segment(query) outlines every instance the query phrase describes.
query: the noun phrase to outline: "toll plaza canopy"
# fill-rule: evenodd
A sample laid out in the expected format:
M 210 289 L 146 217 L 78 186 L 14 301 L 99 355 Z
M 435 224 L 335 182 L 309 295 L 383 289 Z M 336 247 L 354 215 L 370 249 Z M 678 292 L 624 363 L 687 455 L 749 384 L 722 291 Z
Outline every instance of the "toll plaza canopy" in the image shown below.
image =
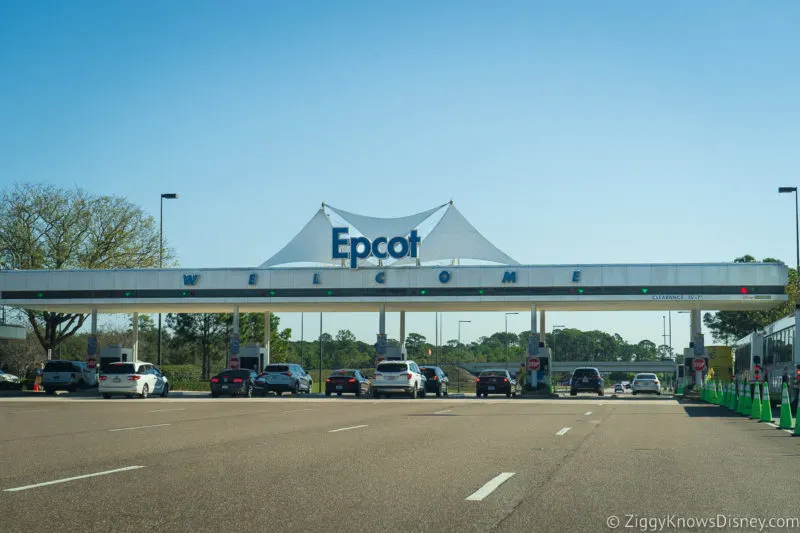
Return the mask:
M 543 310 L 656 310 L 677 309 L 748 310 L 769 309 L 787 300 L 788 267 L 781 263 L 621 264 L 521 265 L 482 236 L 450 202 L 417 214 L 398 218 L 375 218 L 356 214 L 324 205 L 286 246 L 258 267 L 202 269 L 185 268 L 106 270 L 0 271 L 0 304 L 66 313 L 89 313 L 94 309 L 102 313 L 165 312 L 231 312 L 237 305 L 240 312 L 274 311 L 374 311 L 384 306 L 386 311 L 529 310 L 533 304 Z

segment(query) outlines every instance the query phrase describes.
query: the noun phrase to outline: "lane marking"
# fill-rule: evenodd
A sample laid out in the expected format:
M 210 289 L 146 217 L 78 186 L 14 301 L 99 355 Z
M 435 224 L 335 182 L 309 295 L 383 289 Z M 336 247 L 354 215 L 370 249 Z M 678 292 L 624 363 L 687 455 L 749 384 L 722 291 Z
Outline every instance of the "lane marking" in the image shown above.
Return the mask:
M 586 411 L 588 412 L 584 413 L 584 416 L 588 416 L 592 414 L 592 411 Z
M 354 426 L 342 428 L 328 431 L 331 433 L 344 431 L 361 428 L 366 427 L 368 427 L 368 425 L 356 425 L 358 426 Z
M 51 409 L 33 409 L 31 410 L 27 410 L 9 411 L 9 414 L 25 414 L 29 413 L 48 412 L 53 410 Z
M 165 423 L 163 424 L 157 424 L 144 426 L 140 426 L 123 428 L 108 429 L 107 431 L 109 432 L 113 432 L 131 430 L 150 428 L 165 426 L 169 426 L 172 424 Z
M 127 467 L 78 476 L 51 481 L 36 484 L 13 488 L 3 490 L 6 492 L 13 492 L 25 490 L 56 484 L 82 479 L 105 475 L 138 469 L 145 468 L 145 466 L 131 466 Z
M 570 427 L 563 427 L 555 434 L 559 436 L 565 435 L 570 429 L 573 429 Z
M 149 413 L 164 412 L 179 411 L 183 411 L 186 409 L 184 408 L 171 408 L 169 409 L 160 409 L 148 411 Z
M 482 487 L 466 498 L 466 501 L 481 501 L 489 495 L 501 485 L 510 478 L 515 475 L 515 473 L 509 472 L 505 472 L 498 475 L 486 483 Z
M 451 409 L 446 409 L 448 410 L 443 410 L 435 412 L 433 413 L 436 414 L 443 414 L 448 413 L 452 411 Z
M 284 410 L 283 413 L 288 413 L 306 411 L 310 411 L 314 410 L 310 408 L 307 408 L 303 409 L 298 409 L 288 410 Z

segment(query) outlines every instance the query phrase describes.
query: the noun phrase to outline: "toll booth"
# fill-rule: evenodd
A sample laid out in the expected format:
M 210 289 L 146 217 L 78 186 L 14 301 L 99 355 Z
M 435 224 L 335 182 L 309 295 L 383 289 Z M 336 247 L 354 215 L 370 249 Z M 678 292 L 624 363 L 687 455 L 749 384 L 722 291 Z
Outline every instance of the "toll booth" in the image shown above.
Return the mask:
M 250 343 L 242 347 L 240 354 L 238 356 L 239 368 L 253 370 L 260 374 L 268 363 L 266 360 L 266 349 L 257 343 Z M 230 368 L 230 360 L 228 365 Z
M 101 373 L 106 371 L 107 367 L 112 363 L 119 362 L 135 362 L 133 348 L 124 347 L 121 345 L 117 344 L 115 345 L 111 345 L 101 348 L 99 360 L 99 368 Z

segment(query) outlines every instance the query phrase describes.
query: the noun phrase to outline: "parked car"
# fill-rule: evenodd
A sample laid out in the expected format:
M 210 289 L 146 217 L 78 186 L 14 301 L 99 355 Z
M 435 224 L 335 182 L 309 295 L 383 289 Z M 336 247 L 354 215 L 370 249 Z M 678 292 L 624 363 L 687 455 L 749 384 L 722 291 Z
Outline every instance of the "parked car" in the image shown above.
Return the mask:
M 575 396 L 579 392 L 588 391 L 595 392 L 600 396 L 604 396 L 604 384 L 602 376 L 597 368 L 589 367 L 582 367 L 574 369 L 570 385 L 570 395 Z
M 58 360 L 46 361 L 42 375 L 42 386 L 47 394 L 53 394 L 58 390 L 66 390 L 71 392 L 90 387 L 91 382 L 88 375 L 89 371 L 85 363 L 80 361 Z
M 169 384 L 167 376 L 151 363 L 136 361 L 138 362 L 118 362 L 108 365 L 99 378 L 99 391 L 106 400 L 113 395 L 123 395 L 127 397 L 138 397 L 144 399 L 153 394 L 165 397 L 169 394 Z
M 258 394 L 265 395 L 272 391 L 279 396 L 284 392 L 288 392 L 295 394 L 302 392 L 310 393 L 313 386 L 313 379 L 301 366 L 296 364 L 285 363 L 283 364 L 271 364 L 266 366 L 263 373 L 256 379 L 254 392 Z
M 370 381 L 363 376 L 358 370 L 352 369 L 342 369 L 334 371 L 326 380 L 325 387 L 325 395 L 329 396 L 334 393 L 340 396 L 345 393 L 354 394 L 357 396 L 368 395 L 371 387 Z
M 373 397 L 380 398 L 382 394 L 386 396 L 396 393 L 407 393 L 411 398 L 426 397 L 426 378 L 417 364 L 411 360 L 388 360 L 378 363 L 372 385 Z
M 258 374 L 254 371 L 249 369 L 226 369 L 210 379 L 211 397 L 216 398 L 222 395 L 230 395 L 234 397 L 244 396 L 249 398 L 253 395 Z
M 433 393 L 438 397 L 447 396 L 448 394 L 449 379 L 446 373 L 438 366 L 425 366 L 420 368 L 423 374 L 426 378 L 426 392 Z
M 633 396 L 639 393 L 653 393 L 660 395 L 662 391 L 660 382 L 655 373 L 638 373 L 633 380 L 632 392 Z
M 480 373 L 476 380 L 476 396 L 480 398 L 481 394 L 485 399 L 490 394 L 504 394 L 508 397 L 515 397 L 520 391 L 520 386 L 518 382 L 512 378 L 508 371 L 502 370 L 487 370 Z
M 22 390 L 22 384 L 18 376 L 0 370 L 0 390 Z
M 614 387 L 614 393 L 620 393 L 624 394 L 625 392 L 625 390 L 622 384 L 621 383 L 617 383 Z

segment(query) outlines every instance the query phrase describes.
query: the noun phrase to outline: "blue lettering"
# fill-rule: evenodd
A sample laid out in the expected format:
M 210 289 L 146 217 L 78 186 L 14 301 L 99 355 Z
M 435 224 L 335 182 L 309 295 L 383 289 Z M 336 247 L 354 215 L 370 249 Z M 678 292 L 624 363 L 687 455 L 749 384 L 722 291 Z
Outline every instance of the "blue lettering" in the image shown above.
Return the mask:
M 572 273 L 572 282 L 580 282 L 580 278 L 581 272 L 578 270 L 574 270 Z
M 248 282 L 249 285 L 256 285 L 257 281 L 257 274 L 253 274 L 250 274 Z
M 505 271 L 502 279 L 502 283 L 516 283 L 516 272 L 513 272 Z
M 319 273 L 314 273 L 313 278 L 313 284 L 320 284 L 320 277 Z
M 387 237 L 378 237 L 373 241 L 372 246 L 372 253 L 376 258 L 380 259 L 384 259 L 388 257 L 388 248 L 386 251 L 382 251 L 378 248 L 382 244 L 387 244 Z
M 183 278 L 184 285 L 195 285 L 200 275 L 196 274 L 185 274 L 184 273 Z
M 341 246 L 347 245 L 348 243 L 347 239 L 340 238 L 339 236 L 344 233 L 344 234 L 348 234 L 348 228 L 335 227 L 332 229 L 333 233 L 333 240 L 332 259 L 347 259 L 347 253 L 341 251 Z
M 347 238 L 348 228 L 332 228 L 332 259 L 350 259 L 350 268 L 357 268 L 359 259 L 374 257 L 378 259 L 385 259 L 389 257 L 396 259 L 407 257 L 418 258 L 418 245 L 422 242 L 417 230 L 410 231 L 408 238 L 399 236 L 389 239 L 385 237 L 377 237 L 372 241 L 363 236 L 359 237 Z
M 388 253 L 392 258 L 399 259 L 407 256 L 409 251 L 409 244 L 407 240 L 403 237 L 395 237 L 388 241 Z M 400 251 L 397 250 L 398 245 L 400 246 Z
M 378 284 L 382 284 L 385 283 L 385 272 L 380 272 L 376 275 L 375 280 Z
M 440 282 L 444 284 L 448 283 L 450 281 L 451 277 L 450 273 L 447 271 L 441 271 L 438 277 Z

